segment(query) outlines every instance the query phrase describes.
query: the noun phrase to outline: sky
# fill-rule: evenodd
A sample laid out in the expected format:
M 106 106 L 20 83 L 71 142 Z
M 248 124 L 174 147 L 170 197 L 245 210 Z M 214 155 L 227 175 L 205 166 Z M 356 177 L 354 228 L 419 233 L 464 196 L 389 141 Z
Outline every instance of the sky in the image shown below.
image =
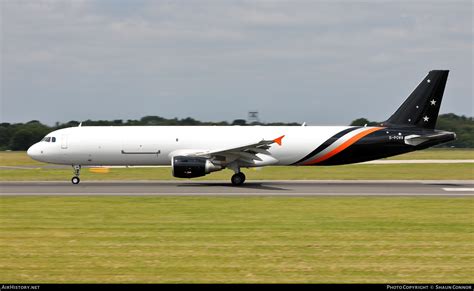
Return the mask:
M 247 117 L 247 111 L 259 111 L 260 120 L 266 122 L 305 122 L 309 125 L 345 125 L 360 117 L 381 121 L 388 119 L 431 69 L 449 69 L 450 73 L 440 112 L 473 116 L 473 1 L 268 1 L 116 0 L 86 1 L 24 0 L 0 0 L 1 17 L 0 92 L 0 122 L 23 122 L 37 120 L 50 125 L 71 120 L 104 119 L 138 119 L 147 115 L 182 118 L 191 117 L 204 121 L 229 121 Z

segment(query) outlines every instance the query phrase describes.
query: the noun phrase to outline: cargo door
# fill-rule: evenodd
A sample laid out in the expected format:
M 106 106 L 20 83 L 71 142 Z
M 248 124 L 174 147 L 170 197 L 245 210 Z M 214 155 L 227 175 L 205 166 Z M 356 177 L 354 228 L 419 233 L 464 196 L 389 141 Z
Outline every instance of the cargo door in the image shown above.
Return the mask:
M 161 153 L 160 149 L 153 139 L 149 138 L 137 138 L 135 139 L 131 139 L 123 142 L 122 147 L 121 153 L 125 160 L 128 165 L 156 165 L 159 157 Z

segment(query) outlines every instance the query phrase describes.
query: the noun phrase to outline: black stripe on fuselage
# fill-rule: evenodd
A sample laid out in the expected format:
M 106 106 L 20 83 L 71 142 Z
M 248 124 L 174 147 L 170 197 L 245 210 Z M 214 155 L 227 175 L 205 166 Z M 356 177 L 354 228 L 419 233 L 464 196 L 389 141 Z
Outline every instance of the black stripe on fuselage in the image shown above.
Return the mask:
M 361 128 L 362 127 L 359 126 L 355 127 L 351 127 L 342 131 L 341 131 L 333 136 L 327 140 L 317 148 L 303 158 L 292 164 L 294 165 L 298 164 L 312 157 L 322 151 L 328 147 L 340 138 L 346 134 L 354 130 Z
M 365 136 L 344 150 L 326 160 L 314 165 L 317 166 L 326 166 L 350 164 L 357 163 L 384 158 L 427 148 L 432 146 L 450 141 L 455 139 L 455 134 L 450 132 L 432 130 L 428 130 L 420 128 L 406 127 L 407 128 L 400 127 L 398 128 L 392 127 L 370 133 L 369 135 Z M 406 143 L 406 137 L 411 135 L 418 135 L 427 139 L 418 145 L 410 145 Z

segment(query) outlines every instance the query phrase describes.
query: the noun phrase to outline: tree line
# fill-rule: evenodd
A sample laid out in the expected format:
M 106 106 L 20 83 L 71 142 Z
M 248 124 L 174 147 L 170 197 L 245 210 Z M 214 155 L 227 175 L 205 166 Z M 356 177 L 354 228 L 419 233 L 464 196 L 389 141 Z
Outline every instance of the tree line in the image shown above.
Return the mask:
M 48 126 L 36 120 L 25 123 L 17 123 L 13 124 L 7 123 L 0 123 L 0 150 L 26 150 L 33 144 L 39 141 L 48 133 L 55 130 L 68 127 L 75 127 L 81 124 L 77 121 L 70 121 L 66 123 L 57 123 L 53 126 Z M 138 120 L 89 120 L 82 122 L 82 126 L 123 126 L 146 125 L 168 125 L 185 126 L 214 125 L 218 126 L 233 125 L 247 126 L 250 125 L 275 126 L 300 126 L 301 124 L 295 122 L 289 123 L 278 122 L 270 123 L 253 122 L 249 123 L 244 119 L 237 119 L 230 123 L 225 121 L 217 122 L 203 122 L 189 117 L 181 119 L 176 118 L 168 119 L 158 116 L 146 116 Z M 457 136 L 457 140 L 438 146 L 441 147 L 474 148 L 474 121 L 473 117 L 459 116 L 452 113 L 439 115 L 436 128 L 442 130 L 456 132 Z M 370 121 L 365 118 L 360 118 L 353 121 L 351 125 L 376 125 L 381 122 Z

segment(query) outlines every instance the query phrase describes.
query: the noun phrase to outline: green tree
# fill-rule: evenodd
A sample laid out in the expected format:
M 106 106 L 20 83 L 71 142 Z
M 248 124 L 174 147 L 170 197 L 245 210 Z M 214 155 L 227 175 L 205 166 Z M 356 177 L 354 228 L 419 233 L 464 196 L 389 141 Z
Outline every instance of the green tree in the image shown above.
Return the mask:
M 233 121 L 232 124 L 233 125 L 246 125 L 246 120 L 244 119 L 237 119 Z
M 369 121 L 368 119 L 364 118 L 359 118 L 355 120 L 349 125 L 354 126 L 364 126 L 366 125 L 371 126 L 379 124 L 377 122 Z
M 36 142 L 34 136 L 33 130 L 24 128 L 26 129 L 21 129 L 16 132 L 15 133 L 11 139 L 10 145 L 10 149 L 13 150 L 27 150 L 30 146 Z
M 27 150 L 30 146 L 39 141 L 52 129 L 38 122 L 28 122 L 30 123 L 16 125 L 15 131 L 10 140 L 9 149 L 14 150 Z
M 163 124 L 164 121 L 166 121 L 166 119 L 159 116 L 146 116 L 140 119 L 141 124 L 146 125 L 158 125 Z
M 7 123 L 3 123 L 1 124 L 0 125 L 0 149 L 4 150 L 9 148 L 10 140 L 14 133 L 14 129 Z
M 202 122 L 200 122 L 192 118 L 188 117 L 189 118 L 181 119 L 180 121 L 180 125 L 198 125 Z

